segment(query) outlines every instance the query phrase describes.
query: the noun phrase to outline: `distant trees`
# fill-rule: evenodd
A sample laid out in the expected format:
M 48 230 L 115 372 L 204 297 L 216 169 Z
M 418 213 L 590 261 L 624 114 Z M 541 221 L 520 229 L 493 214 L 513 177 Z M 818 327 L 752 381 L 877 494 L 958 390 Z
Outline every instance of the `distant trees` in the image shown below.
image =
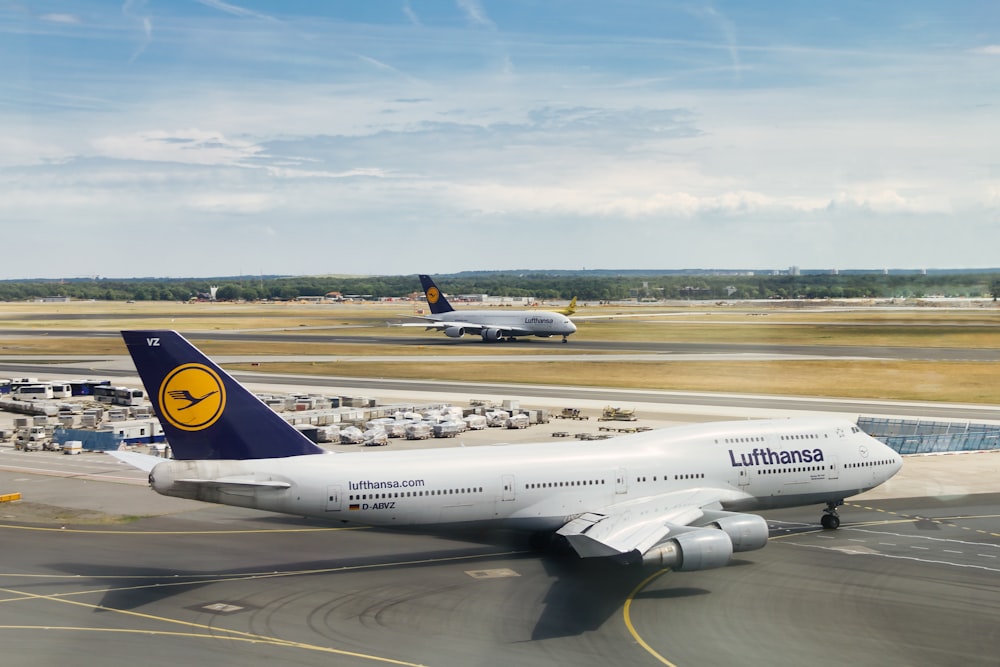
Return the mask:
M 991 281 L 989 289 L 989 293 L 993 300 L 996 301 L 1000 298 L 1000 279 L 995 279 Z
M 569 299 L 575 296 L 583 302 L 646 298 L 732 300 L 739 299 L 916 298 L 931 295 L 958 297 L 985 296 L 1000 299 L 1000 272 L 891 275 L 871 273 L 760 276 L 747 274 L 646 275 L 608 272 L 554 273 L 538 272 L 487 272 L 437 277 L 439 286 L 448 294 L 488 294 L 496 296 L 534 296 L 540 299 Z M 60 295 L 78 299 L 155 301 L 184 301 L 209 292 L 209 286 L 218 285 L 218 300 L 286 300 L 304 296 L 321 296 L 331 292 L 366 295 L 374 299 L 403 296 L 421 290 L 416 275 L 348 277 L 315 276 L 242 278 L 109 280 L 105 279 L 0 281 L 0 301 L 17 301 Z

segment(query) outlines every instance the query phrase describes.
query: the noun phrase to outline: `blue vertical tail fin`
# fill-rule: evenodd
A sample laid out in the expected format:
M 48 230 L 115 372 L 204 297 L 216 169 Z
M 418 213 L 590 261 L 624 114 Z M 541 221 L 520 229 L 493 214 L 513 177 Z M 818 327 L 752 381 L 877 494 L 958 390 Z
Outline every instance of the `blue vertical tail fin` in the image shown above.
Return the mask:
M 122 335 L 149 397 L 153 404 L 175 458 L 187 460 L 214 459 L 232 460 L 287 457 L 324 452 L 175 331 L 122 331 Z
M 454 311 L 454 309 L 450 304 L 431 278 L 428 275 L 420 274 L 419 279 L 424 290 L 426 299 L 432 314 L 440 314 Z

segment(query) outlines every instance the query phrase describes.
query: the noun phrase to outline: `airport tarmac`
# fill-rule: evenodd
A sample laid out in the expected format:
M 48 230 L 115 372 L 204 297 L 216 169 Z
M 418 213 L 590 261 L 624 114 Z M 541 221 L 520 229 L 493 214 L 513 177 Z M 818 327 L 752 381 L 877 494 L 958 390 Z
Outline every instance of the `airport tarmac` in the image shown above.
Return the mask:
M 680 667 L 710 665 L 995 665 L 995 629 L 1000 623 L 999 493 L 942 498 L 855 499 L 842 508 L 843 526 L 835 532 L 818 530 L 819 507 L 767 512 L 772 541 L 764 550 L 741 554 L 727 568 L 689 573 L 658 572 L 535 554 L 518 541 L 412 535 L 161 497 L 140 485 L 2 472 L 0 488 L 16 484 L 32 498 L 72 506 L 86 496 L 107 512 L 128 517 L 83 523 L 18 520 L 16 505 L 0 509 L 0 541 L 5 545 L 0 574 L 0 634 L 6 666 L 167 664 L 260 665 L 552 665 L 665 664 Z

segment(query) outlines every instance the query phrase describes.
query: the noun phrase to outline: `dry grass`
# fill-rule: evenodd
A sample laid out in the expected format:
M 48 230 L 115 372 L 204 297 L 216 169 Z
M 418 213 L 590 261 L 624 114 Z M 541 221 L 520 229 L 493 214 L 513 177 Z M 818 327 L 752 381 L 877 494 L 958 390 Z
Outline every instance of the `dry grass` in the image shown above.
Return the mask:
M 280 373 L 353 377 L 383 377 L 451 381 L 474 380 L 489 382 L 764 394 L 981 403 L 1000 403 L 996 365 L 967 362 L 837 361 L 696 362 L 544 362 L 524 363 L 494 362 L 470 363 L 350 362 L 324 363 L 266 363 L 252 370 Z M 237 369 L 250 370 L 250 365 L 233 365 Z
M 927 309 L 898 311 L 880 309 L 843 311 L 791 308 L 787 305 L 719 306 L 699 304 L 694 306 L 609 306 L 582 308 L 579 312 L 577 339 L 627 341 L 750 343 L 782 345 L 825 345 L 943 347 L 1000 347 L 1000 308 L 988 307 L 959 310 Z M 93 330 L 116 331 L 121 329 L 161 328 L 192 332 L 247 330 L 281 331 L 292 339 L 299 333 L 360 336 L 399 337 L 411 340 L 418 337 L 441 338 L 442 334 L 414 328 L 387 327 L 387 322 L 410 321 L 421 309 L 405 302 L 382 304 L 278 304 L 73 302 L 66 304 L 0 303 L 0 328 L 28 330 Z M 602 319 L 586 320 L 586 315 L 600 315 Z
M 996 364 L 851 360 L 736 362 L 577 362 L 420 362 L 421 356 L 515 355 L 527 352 L 559 355 L 576 354 L 574 343 L 533 346 L 427 345 L 380 345 L 294 342 L 298 334 L 324 333 L 332 336 L 391 336 L 441 343 L 442 334 L 414 328 L 387 328 L 386 323 L 418 314 L 412 304 L 317 305 L 281 304 L 72 303 L 68 304 L 0 304 L 0 330 L 65 331 L 57 335 L 0 335 L 0 355 L 113 354 L 126 354 L 119 337 L 98 338 L 74 336 L 74 331 L 149 328 L 178 328 L 209 355 L 258 355 L 413 356 L 414 362 L 350 361 L 331 363 L 263 364 L 253 370 L 324 375 L 508 382 L 867 398 L 1000 403 Z M 960 310 L 858 310 L 835 312 L 755 304 L 747 307 L 688 306 L 596 307 L 582 309 L 579 315 L 643 315 L 592 320 L 578 319 L 577 340 L 651 341 L 687 343 L 985 348 L 1000 348 L 1000 310 L 990 307 Z M 284 342 L 242 342 L 212 339 L 211 331 L 256 330 L 285 334 Z M 666 310 L 674 315 L 651 317 Z
M 294 335 L 286 342 L 263 341 L 251 342 L 213 339 L 210 334 L 185 334 L 200 349 L 210 355 L 227 355 L 374 356 L 382 355 L 423 357 L 443 355 L 456 356 L 508 356 L 530 352 L 551 355 L 580 354 L 570 346 L 556 345 L 526 349 L 515 345 L 495 345 L 485 349 L 478 343 L 454 346 L 438 346 L 408 345 L 390 348 L 381 343 L 365 344 L 294 342 Z M 10 337 L 0 336 L 0 355 L 115 355 L 128 353 L 120 337 L 79 337 L 67 332 L 56 336 Z M 599 356 L 613 352 L 591 352 Z
M 794 320 L 760 322 L 759 318 L 734 321 L 730 318 L 715 320 L 683 320 L 672 318 L 662 318 L 657 320 L 578 321 L 578 338 L 607 340 L 678 342 L 687 343 L 746 343 L 780 345 L 818 345 L 975 348 L 1000 346 L 1000 313 L 993 322 L 980 322 L 929 320 L 914 317 L 884 321 L 811 321 L 806 312 Z

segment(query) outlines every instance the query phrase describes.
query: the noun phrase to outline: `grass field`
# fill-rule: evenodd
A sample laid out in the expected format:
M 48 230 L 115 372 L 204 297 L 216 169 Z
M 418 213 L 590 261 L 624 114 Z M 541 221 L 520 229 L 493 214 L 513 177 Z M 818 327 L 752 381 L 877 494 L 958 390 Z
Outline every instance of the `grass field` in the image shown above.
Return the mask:
M 125 354 L 121 339 L 74 336 L 74 330 L 115 331 L 126 328 L 173 328 L 187 334 L 209 355 L 260 355 L 412 356 L 414 361 L 349 360 L 332 363 L 262 363 L 253 370 L 351 377 L 385 377 L 599 386 L 861 398 L 945 401 L 992 404 L 1000 402 L 997 364 L 852 360 L 806 361 L 676 361 L 654 362 L 591 361 L 508 361 L 435 363 L 421 356 L 446 355 L 459 358 L 488 352 L 480 345 L 449 345 L 319 344 L 294 341 L 300 333 L 359 336 L 394 336 L 440 342 L 442 334 L 415 328 L 387 327 L 386 321 L 401 321 L 418 313 L 413 304 L 194 304 L 89 302 L 64 304 L 0 304 L 0 355 L 30 355 L 39 361 L 56 354 Z M 687 342 L 963 348 L 1000 348 L 1000 310 L 987 301 L 968 308 L 879 309 L 869 308 L 835 311 L 824 308 L 789 308 L 787 304 L 732 306 L 707 305 L 613 306 L 582 308 L 577 315 L 578 331 L 566 346 L 553 339 L 550 344 L 491 346 L 488 353 L 504 356 L 526 354 L 575 355 L 573 340 Z M 213 340 L 212 331 L 259 330 L 286 334 L 286 341 L 249 343 Z
M 998 366 L 966 362 L 812 361 L 627 362 L 544 362 L 522 363 L 486 362 L 466 363 L 372 362 L 347 361 L 332 363 L 263 363 L 256 367 L 245 364 L 231 365 L 233 369 L 312 375 L 351 377 L 382 377 L 450 381 L 470 380 L 505 383 L 560 385 L 808 396 L 956 402 L 990 404 L 1000 403 L 1000 385 L 996 381 Z

